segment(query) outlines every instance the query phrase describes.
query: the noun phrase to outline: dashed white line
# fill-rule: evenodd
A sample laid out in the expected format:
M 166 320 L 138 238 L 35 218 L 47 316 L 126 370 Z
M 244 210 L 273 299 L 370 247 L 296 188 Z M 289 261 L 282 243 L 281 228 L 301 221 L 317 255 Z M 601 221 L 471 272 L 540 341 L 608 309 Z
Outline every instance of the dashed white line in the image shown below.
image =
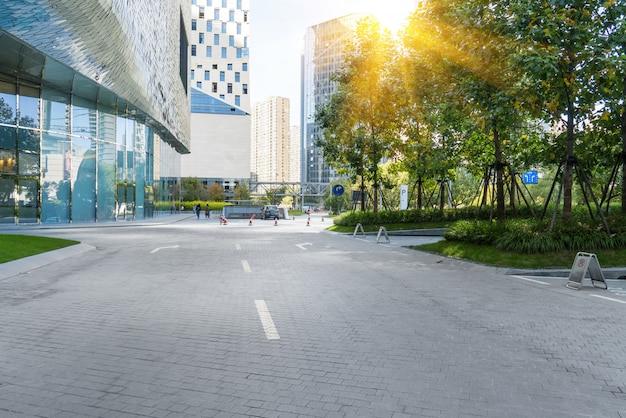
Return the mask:
M 603 299 L 620 303 L 625 304 L 626 304 L 626 301 L 612 298 L 607 297 L 599 295 L 590 295 L 590 296 L 599 298 Z
M 275 340 L 280 339 L 280 337 L 275 326 L 270 313 L 264 300 L 256 300 L 255 302 L 257 309 L 258 314 L 260 319 L 265 333 L 268 340 Z
M 243 269 L 245 273 L 251 273 L 251 269 L 247 261 L 245 260 L 241 260 L 241 262 Z
M 544 285 L 550 285 L 550 283 L 540 281 L 520 276 L 514 275 L 511 276 L 513 277 L 522 280 L 531 282 Z

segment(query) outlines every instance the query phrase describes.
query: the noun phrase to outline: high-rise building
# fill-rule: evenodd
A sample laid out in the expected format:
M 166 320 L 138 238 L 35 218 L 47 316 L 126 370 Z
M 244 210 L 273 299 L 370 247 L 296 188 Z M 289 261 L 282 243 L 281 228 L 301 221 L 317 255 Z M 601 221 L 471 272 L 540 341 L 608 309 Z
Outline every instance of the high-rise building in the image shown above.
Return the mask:
M 321 149 L 315 145 L 315 140 L 321 136 L 321 130 L 316 126 L 314 118 L 316 109 L 324 104 L 336 90 L 335 82 L 331 81 L 331 76 L 340 69 L 344 61 L 344 50 L 347 42 L 353 39 L 355 29 L 359 20 L 367 16 L 363 14 L 351 14 L 307 28 L 305 35 L 302 60 L 301 123 L 301 180 L 304 189 L 303 193 L 317 194 L 332 181 L 335 175 L 333 170 L 326 163 Z
M 252 130 L 252 144 L 251 159 L 252 175 L 256 182 L 288 182 L 290 177 L 290 142 L 291 138 L 290 131 L 290 99 L 279 97 L 270 97 L 264 101 L 255 104 L 253 115 Z
M 250 144 L 251 128 L 249 84 L 249 0 L 191 0 L 191 12 L 190 23 L 191 35 L 189 40 L 191 53 L 190 61 L 191 105 L 191 153 L 182 157 L 182 177 L 197 177 L 205 185 L 220 183 L 229 196 L 237 183 L 250 179 Z
M 189 120 L 188 26 L 190 8 L 186 0 L 99 0 L 4 0 L 0 9 L 0 223 L 54 223 L 109 221 L 155 216 L 160 206 L 168 212 L 179 192 L 180 155 L 188 152 L 190 143 Z
M 300 181 L 300 163 L 301 155 L 300 151 L 301 145 L 301 139 L 300 141 L 301 134 L 299 125 L 291 125 L 290 128 L 290 140 L 289 163 L 289 175 L 288 182 L 299 183 Z

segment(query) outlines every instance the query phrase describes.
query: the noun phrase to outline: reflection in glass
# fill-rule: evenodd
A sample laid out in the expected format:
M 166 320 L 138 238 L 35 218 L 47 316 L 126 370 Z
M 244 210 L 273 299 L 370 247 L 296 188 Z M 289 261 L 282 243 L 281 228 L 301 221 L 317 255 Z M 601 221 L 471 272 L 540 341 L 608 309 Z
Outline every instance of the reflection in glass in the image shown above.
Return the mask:
M 12 83 L 0 82 L 0 123 L 15 125 L 16 121 L 16 102 L 15 87 Z
M 39 97 L 40 93 L 39 89 L 30 87 L 20 86 L 19 91 L 19 125 L 23 127 L 39 128 L 39 109 L 40 101 Z
M 75 136 L 79 135 L 86 137 L 96 137 L 96 113 L 95 109 L 89 108 L 89 103 L 85 100 L 74 97 L 74 104 L 72 107 L 72 134 Z
M 6 179 L 0 178 L 0 223 L 14 223 L 15 205 L 15 181 L 12 179 Z
M 72 221 L 77 222 L 95 221 L 96 217 L 96 142 L 88 139 L 76 137 L 72 137 L 73 164 L 72 175 Z
M 53 131 L 61 133 L 65 133 L 69 131 L 68 109 L 69 107 L 69 95 L 52 90 L 42 90 L 43 102 L 42 108 L 43 118 L 43 130 Z
M 98 159 L 97 163 L 98 167 L 97 172 L 98 188 L 97 199 L 98 221 L 112 221 L 116 219 L 115 215 L 116 205 L 116 162 L 115 157 L 116 155 L 115 144 L 100 141 L 98 144 Z
M 39 154 L 25 153 L 19 153 L 19 174 L 25 176 L 38 176 L 40 171 L 40 161 Z
M 14 150 L 4 150 L 0 149 L 0 174 L 16 174 L 16 156 Z
M 0 126 L 0 148 L 9 148 L 14 149 L 16 146 L 16 133 L 17 129 L 14 127 Z
M 20 128 L 18 131 L 18 147 L 20 151 L 27 151 L 40 152 L 40 142 L 39 131 L 35 131 L 28 129 L 24 129 Z
M 37 208 L 38 184 L 37 180 L 32 180 L 20 179 L 18 186 L 18 217 L 20 223 L 30 223 L 37 222 Z
M 70 178 L 71 162 L 69 137 L 59 134 L 44 133 L 42 141 L 42 158 L 41 177 L 42 187 L 41 220 L 46 223 L 53 222 L 60 222 L 67 223 L 70 219 Z

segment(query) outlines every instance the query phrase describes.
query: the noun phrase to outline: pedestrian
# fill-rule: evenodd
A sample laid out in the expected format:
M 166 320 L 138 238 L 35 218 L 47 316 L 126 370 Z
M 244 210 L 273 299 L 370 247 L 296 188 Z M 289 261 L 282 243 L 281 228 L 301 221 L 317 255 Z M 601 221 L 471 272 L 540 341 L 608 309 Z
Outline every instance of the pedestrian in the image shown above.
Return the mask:
M 194 209 L 198 220 L 199 220 L 200 214 L 201 209 L 200 204 L 198 204 L 194 206 Z
M 205 214 L 206 219 L 210 219 L 210 210 L 208 202 L 206 205 Z

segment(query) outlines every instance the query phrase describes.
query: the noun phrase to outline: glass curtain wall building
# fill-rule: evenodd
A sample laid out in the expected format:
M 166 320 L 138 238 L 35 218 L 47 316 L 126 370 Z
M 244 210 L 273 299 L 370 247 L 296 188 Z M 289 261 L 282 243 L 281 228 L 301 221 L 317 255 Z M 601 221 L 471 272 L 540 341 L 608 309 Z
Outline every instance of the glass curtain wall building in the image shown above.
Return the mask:
M 309 189 L 303 192 L 318 193 L 318 185 L 328 185 L 335 176 L 334 172 L 325 161 L 322 150 L 315 145 L 315 140 L 321 136 L 321 130 L 316 126 L 314 117 L 317 108 L 322 106 L 336 90 L 335 82 L 331 81 L 331 76 L 344 64 L 344 50 L 347 42 L 353 38 L 358 21 L 367 16 L 363 14 L 351 14 L 307 28 L 305 35 L 302 60 L 301 95 L 301 180 L 304 186 Z
M 155 216 L 159 208 L 168 211 L 177 195 L 180 175 L 180 155 L 189 151 L 190 100 L 188 93 L 188 32 L 186 26 L 190 14 L 188 1 L 178 0 L 4 0 L 0 9 L 0 223 L 92 222 L 138 219 Z

